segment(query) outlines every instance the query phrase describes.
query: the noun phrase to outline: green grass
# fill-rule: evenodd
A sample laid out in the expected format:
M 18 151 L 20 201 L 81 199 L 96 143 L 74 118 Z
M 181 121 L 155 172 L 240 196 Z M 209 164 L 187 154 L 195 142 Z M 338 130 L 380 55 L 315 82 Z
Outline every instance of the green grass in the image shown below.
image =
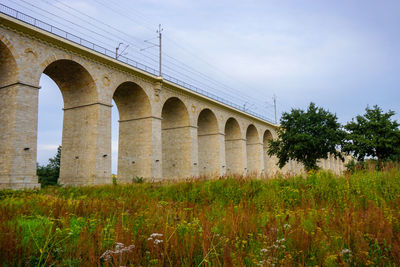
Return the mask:
M 306 176 L 260 180 L 244 178 L 236 179 L 231 178 L 204 180 L 189 180 L 181 182 L 139 183 L 128 185 L 68 188 L 52 187 L 34 191 L 0 191 L 0 266 L 37 265 L 72 266 L 119 266 L 123 265 L 142 266 L 255 266 L 283 265 L 364 266 L 395 266 L 400 264 L 400 171 L 396 168 L 383 171 L 360 171 L 353 174 L 339 177 L 324 171 L 310 173 Z M 107 257 L 100 257 L 108 250 L 112 250 Z

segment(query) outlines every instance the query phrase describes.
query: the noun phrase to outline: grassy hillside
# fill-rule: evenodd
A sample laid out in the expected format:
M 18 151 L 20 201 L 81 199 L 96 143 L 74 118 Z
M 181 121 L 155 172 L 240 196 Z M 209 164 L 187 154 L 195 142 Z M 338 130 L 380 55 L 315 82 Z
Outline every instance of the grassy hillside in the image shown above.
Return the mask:
M 381 172 L 361 171 L 350 175 L 339 177 L 327 172 L 309 173 L 306 178 L 296 177 L 261 180 L 227 178 L 223 179 L 162 183 L 144 183 L 129 185 L 71 188 L 48 188 L 37 191 L 13 192 L 0 190 L 0 265 L 22 265 L 91 266 L 99 265 L 120 266 L 131 264 L 135 266 L 227 266 L 312 265 L 337 266 L 384 265 L 391 266 L 400 265 L 400 172 L 396 167 Z

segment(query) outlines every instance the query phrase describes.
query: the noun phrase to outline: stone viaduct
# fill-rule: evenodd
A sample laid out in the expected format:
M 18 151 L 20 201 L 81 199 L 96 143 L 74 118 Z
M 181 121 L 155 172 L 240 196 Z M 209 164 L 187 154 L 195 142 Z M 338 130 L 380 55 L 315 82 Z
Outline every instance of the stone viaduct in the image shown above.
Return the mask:
M 111 183 L 111 115 L 112 99 L 116 103 L 120 117 L 119 130 L 118 178 L 119 182 L 130 182 L 134 176 L 156 179 L 195 177 L 210 175 L 247 174 L 267 175 L 277 171 L 274 160 L 266 155 L 267 141 L 276 136 L 276 125 L 173 83 L 66 39 L 4 14 L 0 13 L 0 188 L 22 189 L 39 186 L 36 173 L 38 109 L 39 80 L 43 72 L 55 81 L 62 93 L 64 108 L 61 167 L 59 183 L 66 185 L 91 185 Z M 323 167 L 339 171 L 343 168 L 342 164 L 332 159 L 322 163 Z M 300 165 L 292 161 L 283 171 L 294 173 L 302 170 Z

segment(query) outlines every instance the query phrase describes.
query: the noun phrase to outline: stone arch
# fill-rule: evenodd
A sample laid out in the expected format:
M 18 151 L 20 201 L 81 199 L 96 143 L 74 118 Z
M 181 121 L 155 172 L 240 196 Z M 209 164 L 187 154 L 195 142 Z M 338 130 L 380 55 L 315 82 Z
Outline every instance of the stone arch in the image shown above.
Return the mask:
M 269 141 L 274 139 L 273 138 L 271 131 L 267 129 L 268 130 L 265 130 L 263 137 L 263 150 L 264 170 L 264 175 L 271 176 L 274 171 L 275 167 L 275 163 L 273 160 L 273 158 L 268 155 Z
M 226 168 L 226 172 L 229 176 L 229 174 L 237 174 L 239 175 L 243 174 L 244 168 L 244 162 L 243 158 L 244 156 L 243 152 L 245 143 L 242 137 L 241 130 L 239 124 L 237 120 L 231 117 L 226 121 L 225 126 L 225 148 Z
M 200 113 L 197 120 L 198 134 L 198 149 L 199 175 L 203 176 L 208 175 L 215 175 L 219 174 L 220 168 L 220 154 L 219 139 L 220 135 L 219 130 L 217 119 L 214 113 L 209 109 L 203 109 Z
M 246 134 L 246 144 L 247 166 L 247 174 L 259 174 L 261 169 L 260 167 L 261 165 L 261 145 L 257 129 L 253 124 L 251 124 L 247 127 Z
M 63 97 L 65 109 L 72 107 L 90 104 L 97 102 L 97 88 L 94 79 L 87 69 L 75 61 L 66 59 L 59 59 L 61 60 L 56 60 L 49 64 L 43 71 L 43 73 L 50 77 L 58 86 L 61 91 Z
M 15 57 L 14 56 L 12 50 L 7 44 L 9 42 L 6 40 L 2 40 L 1 38 L 0 43 L 0 87 L 4 87 L 15 83 L 18 81 L 18 69 Z
M 178 97 L 171 97 L 165 101 L 162 110 L 161 134 L 162 142 L 162 172 L 163 178 L 181 178 L 190 176 L 190 154 L 191 145 L 190 124 L 188 111 L 184 103 Z
M 119 126 L 118 149 L 118 181 L 125 182 L 130 182 L 133 177 L 151 177 L 151 158 L 152 148 L 151 144 L 152 130 L 152 111 L 150 101 L 146 93 L 140 86 L 133 82 L 124 82 L 118 86 L 114 92 L 113 97 L 119 113 Z
M 96 161 L 99 156 L 99 147 L 102 145 L 97 138 L 100 130 L 98 124 L 100 113 L 105 112 L 103 107 L 98 103 L 97 96 L 97 88 L 94 80 L 91 74 L 80 64 L 74 61 L 66 59 L 60 59 L 50 63 L 44 68 L 43 73 L 50 77 L 58 86 L 62 94 L 64 105 L 64 111 L 61 162 L 59 183 L 74 185 L 103 183 L 105 181 L 95 181 L 96 173 L 108 170 L 108 152 L 102 152 L 103 159 L 101 163 Z M 108 151 L 107 146 L 103 151 Z

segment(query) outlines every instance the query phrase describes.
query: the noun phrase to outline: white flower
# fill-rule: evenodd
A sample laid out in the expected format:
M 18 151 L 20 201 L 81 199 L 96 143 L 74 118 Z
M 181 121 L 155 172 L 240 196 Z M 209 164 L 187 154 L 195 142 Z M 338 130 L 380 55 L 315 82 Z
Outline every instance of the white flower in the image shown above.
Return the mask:
M 157 245 L 164 242 L 163 241 L 161 238 L 163 237 L 163 234 L 159 233 L 152 233 L 148 239 L 148 241 L 154 240 L 153 241 L 155 245 Z M 161 239 L 158 239 L 159 238 Z
M 125 246 L 123 243 L 116 242 L 115 250 L 108 250 L 103 253 L 100 257 L 107 261 L 111 260 L 111 256 L 114 254 L 118 254 L 121 255 L 126 252 L 130 252 L 134 247 L 134 245 L 130 245 L 126 247 Z
M 350 249 L 344 248 L 346 249 L 343 249 L 340 253 L 342 256 L 346 254 L 348 254 L 351 258 L 352 254 L 352 251 Z
M 153 233 L 149 236 L 153 238 L 161 237 L 164 235 L 160 233 Z

